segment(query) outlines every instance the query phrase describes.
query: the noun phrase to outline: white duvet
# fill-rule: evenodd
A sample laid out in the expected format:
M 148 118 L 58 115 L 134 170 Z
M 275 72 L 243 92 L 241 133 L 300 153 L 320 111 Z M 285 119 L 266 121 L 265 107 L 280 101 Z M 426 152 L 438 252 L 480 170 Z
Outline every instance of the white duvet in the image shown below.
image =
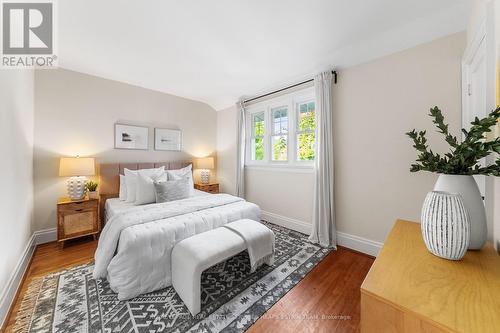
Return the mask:
M 171 285 L 171 252 L 175 244 L 181 240 L 191 236 L 223 225 L 230 222 L 245 218 L 260 220 L 260 211 L 259 207 L 240 198 L 226 194 L 217 194 L 205 196 L 197 196 L 181 200 L 153 205 L 137 206 L 118 213 L 109 220 L 101 233 L 97 250 L 95 256 L 94 278 L 107 278 L 113 291 L 117 292 L 120 300 L 127 299 Z

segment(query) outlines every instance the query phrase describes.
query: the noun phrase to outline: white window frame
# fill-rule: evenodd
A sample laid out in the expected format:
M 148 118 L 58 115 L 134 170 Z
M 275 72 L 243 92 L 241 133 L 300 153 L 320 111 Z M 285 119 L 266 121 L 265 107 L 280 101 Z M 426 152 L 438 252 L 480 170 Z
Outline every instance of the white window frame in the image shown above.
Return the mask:
M 314 87 L 309 87 L 301 90 L 253 104 L 247 107 L 246 111 L 247 123 L 247 132 L 251 135 L 247 135 L 246 150 L 246 159 L 245 166 L 250 167 L 263 167 L 291 169 L 312 169 L 314 165 L 314 160 L 310 161 L 302 161 L 298 160 L 298 154 L 297 137 L 300 132 L 298 130 L 298 124 L 299 104 L 315 101 Z M 276 161 L 272 160 L 272 139 L 273 135 L 272 108 L 287 107 L 288 116 L 287 161 Z M 251 143 L 254 138 L 252 117 L 253 119 L 253 115 L 264 111 L 265 126 L 264 139 L 264 156 L 263 160 L 252 160 L 252 147 Z

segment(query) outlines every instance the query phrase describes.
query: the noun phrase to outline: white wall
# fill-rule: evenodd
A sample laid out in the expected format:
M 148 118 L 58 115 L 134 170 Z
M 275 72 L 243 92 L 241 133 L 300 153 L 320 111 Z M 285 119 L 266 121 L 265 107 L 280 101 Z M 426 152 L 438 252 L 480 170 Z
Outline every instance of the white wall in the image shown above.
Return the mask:
M 500 102 L 495 97 L 496 84 L 496 75 L 498 70 L 497 66 L 500 66 L 500 0 L 474 0 L 474 4 L 472 10 L 467 29 L 467 47 L 471 47 L 473 41 L 480 30 L 480 26 L 484 25 L 486 35 L 485 40 L 487 53 L 486 58 L 487 74 L 486 81 L 486 104 L 489 110 L 494 108 Z M 485 203 L 489 229 L 489 234 L 493 233 L 494 244 L 500 252 L 500 177 L 486 177 L 486 199 Z M 489 162 L 491 163 L 495 160 L 492 156 Z M 496 135 L 500 134 L 498 127 Z
M 20 271 L 21 275 L 23 267 L 18 266 L 30 240 L 33 208 L 33 181 L 32 174 L 33 152 L 33 76 L 33 72 L 26 70 L 0 70 L 0 155 L 4 158 L 0 165 L 0 173 L 2 177 L 2 190 L 0 196 L 0 211 L 3 215 L 0 219 L 0 229 L 3 237 L 0 243 L 0 325 L 4 319 L 14 295 L 16 287 L 13 274 Z
M 216 111 L 206 104 L 118 82 L 66 70 L 53 70 L 37 71 L 35 75 L 35 85 L 34 178 L 35 211 L 34 220 L 34 231 L 56 227 L 56 203 L 59 196 L 65 195 L 65 179 L 58 177 L 58 164 L 60 156 L 95 156 L 98 163 L 115 162 L 147 162 L 177 160 L 214 154 L 216 149 Z M 123 150 L 114 149 L 114 123 L 126 123 L 146 126 L 150 127 L 149 150 L 145 151 Z M 153 151 L 153 127 L 182 129 L 183 139 L 183 152 Z
M 438 175 L 426 173 L 409 173 L 410 164 L 417 158 L 411 142 L 403 133 L 414 128 L 428 130 L 428 137 L 434 150 L 443 151 L 447 147 L 442 137 L 435 132 L 428 114 L 429 108 L 437 105 L 441 107 L 453 133 L 459 134 L 461 111 L 461 60 L 466 38 L 465 33 L 459 33 L 361 65 L 339 70 L 339 83 L 333 88 L 334 102 L 334 127 L 336 214 L 338 231 L 378 242 L 384 241 L 396 218 L 403 218 L 418 221 L 423 200 L 427 192 L 431 190 Z M 246 175 L 247 198 L 260 205 L 263 210 L 296 221 L 311 223 L 313 178 L 311 173 L 298 173 L 253 169 L 248 169 Z M 230 158 L 219 159 L 219 178 L 225 177 L 226 186 L 234 186 L 234 173 L 228 172 L 232 167 L 225 164 Z M 226 127 L 218 127 L 218 142 L 233 148 L 234 157 L 236 147 L 221 139 L 229 137 Z M 234 117 L 235 107 L 218 113 L 218 123 L 224 123 L 223 118 Z

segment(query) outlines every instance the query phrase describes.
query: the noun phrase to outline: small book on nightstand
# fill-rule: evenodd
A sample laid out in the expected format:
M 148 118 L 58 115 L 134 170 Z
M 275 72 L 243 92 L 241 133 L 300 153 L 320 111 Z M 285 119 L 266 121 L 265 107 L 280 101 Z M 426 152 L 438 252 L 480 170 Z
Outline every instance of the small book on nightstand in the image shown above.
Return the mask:
M 211 183 L 205 184 L 201 183 L 197 183 L 194 185 L 195 189 L 206 192 L 210 193 L 215 194 L 219 193 L 219 183 Z

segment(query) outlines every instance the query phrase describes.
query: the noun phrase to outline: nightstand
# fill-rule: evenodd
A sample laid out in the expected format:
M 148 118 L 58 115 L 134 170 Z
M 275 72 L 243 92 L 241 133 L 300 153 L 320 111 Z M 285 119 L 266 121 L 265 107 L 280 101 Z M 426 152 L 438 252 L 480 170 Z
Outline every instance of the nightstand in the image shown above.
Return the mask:
M 89 235 L 93 235 L 94 239 L 95 239 L 100 230 L 99 215 L 99 199 L 90 199 L 72 200 L 68 198 L 60 198 L 57 205 L 58 230 L 58 240 L 64 247 L 64 241 L 70 239 L 76 238 Z
M 219 183 L 211 183 L 207 184 L 197 183 L 194 185 L 195 189 L 206 192 L 210 193 L 215 194 L 219 193 Z

